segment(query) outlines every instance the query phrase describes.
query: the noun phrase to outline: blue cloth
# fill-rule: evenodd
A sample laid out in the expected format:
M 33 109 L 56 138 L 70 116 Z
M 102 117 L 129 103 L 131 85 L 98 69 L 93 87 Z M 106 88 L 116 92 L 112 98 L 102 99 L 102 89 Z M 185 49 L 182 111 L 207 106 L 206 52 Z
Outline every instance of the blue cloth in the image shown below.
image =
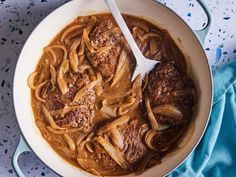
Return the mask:
M 214 91 L 213 107 L 210 120 L 208 126 L 204 135 L 198 146 L 196 148 L 182 165 L 169 175 L 169 177 L 236 177 L 236 61 L 227 66 L 213 73 Z

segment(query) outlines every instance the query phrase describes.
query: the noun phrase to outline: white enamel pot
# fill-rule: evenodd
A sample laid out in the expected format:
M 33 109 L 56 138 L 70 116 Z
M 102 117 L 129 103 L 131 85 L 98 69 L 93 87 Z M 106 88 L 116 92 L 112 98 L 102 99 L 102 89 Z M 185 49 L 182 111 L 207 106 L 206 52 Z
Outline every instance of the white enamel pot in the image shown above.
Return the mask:
M 74 0 L 67 3 L 54 11 L 43 20 L 34 30 L 26 42 L 19 57 L 15 72 L 14 81 L 14 105 L 18 123 L 21 130 L 22 136 L 12 160 L 14 168 L 19 177 L 25 177 L 18 165 L 17 161 L 19 154 L 25 151 L 32 151 L 50 168 L 58 174 L 66 177 L 93 176 L 71 165 L 61 158 L 49 145 L 41 135 L 39 129 L 36 127 L 31 106 L 30 90 L 27 85 L 27 78 L 31 72 L 33 72 L 45 46 L 47 46 L 52 39 L 57 34 L 68 24 L 79 15 L 85 15 L 103 12 L 109 12 L 103 0 Z M 143 177 L 154 177 L 165 176 L 179 166 L 195 148 L 203 135 L 206 128 L 211 110 L 212 100 L 212 94 L 213 90 L 211 73 L 208 61 L 202 47 L 203 42 L 211 23 L 211 17 L 202 1 L 197 1 L 202 5 L 208 16 L 208 23 L 204 29 L 200 31 L 192 31 L 188 25 L 177 15 L 172 11 L 158 2 L 151 0 L 117 0 L 116 2 L 122 13 L 130 14 L 143 17 L 155 23 L 162 28 L 167 29 L 172 37 L 181 49 L 186 57 L 188 69 L 188 73 L 195 83 L 198 94 L 198 101 L 191 124 L 192 125 L 182 143 L 180 150 L 163 158 L 162 163 L 157 165 L 140 175 Z

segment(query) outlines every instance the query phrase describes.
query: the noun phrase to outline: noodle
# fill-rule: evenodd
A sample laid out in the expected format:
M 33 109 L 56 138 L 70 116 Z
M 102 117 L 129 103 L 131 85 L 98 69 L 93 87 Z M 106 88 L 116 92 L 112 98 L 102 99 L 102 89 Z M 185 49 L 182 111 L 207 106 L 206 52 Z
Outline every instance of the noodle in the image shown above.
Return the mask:
M 84 42 L 83 38 L 81 38 L 80 48 L 78 54 L 80 56 L 84 54 L 85 43 Z
M 91 153 L 95 153 L 94 152 L 93 148 L 92 148 L 90 143 L 88 141 L 85 145 L 86 149 Z
M 50 69 L 51 81 L 52 85 L 54 86 L 56 83 L 57 77 L 56 79 L 57 76 L 55 68 L 53 65 L 50 65 Z
M 58 76 L 57 82 L 61 92 L 63 95 L 67 93 L 69 89 L 66 82 L 63 77 L 64 74 L 68 71 L 69 67 L 69 62 L 68 60 L 64 60 L 61 66 L 59 71 Z
M 77 92 L 73 100 L 73 102 L 77 102 L 87 93 L 85 92 L 91 89 L 96 85 L 97 81 L 94 81 L 90 82 L 90 83 L 86 85 Z
M 92 29 L 95 24 L 97 19 L 96 16 L 91 16 L 91 17 L 90 21 L 86 27 L 85 31 L 86 30 L 88 34 L 89 35 Z
M 59 129 L 55 129 L 50 126 L 47 126 L 47 129 L 51 132 L 56 134 L 60 134 L 61 135 L 67 133 L 72 133 L 77 132 L 81 129 L 77 128 L 63 129 L 57 130 Z
M 88 33 L 85 28 L 83 31 L 83 39 L 88 49 L 91 53 L 95 53 L 95 51 L 92 45 L 91 44 L 90 40 L 88 36 Z
M 108 118 L 113 117 L 113 118 L 117 116 L 116 111 L 117 111 L 117 107 L 113 108 L 115 107 L 110 106 L 107 104 L 107 100 L 103 100 L 105 101 L 102 101 L 102 107 L 99 112 L 105 117 Z
M 112 129 L 117 127 L 118 126 L 122 125 L 126 123 L 130 120 L 130 116 L 126 115 L 124 115 L 116 119 L 110 123 L 104 126 L 98 130 L 97 134 L 100 135 L 107 132 L 108 131 Z
M 155 37 L 161 39 L 162 38 L 160 34 L 156 32 L 151 32 L 144 34 L 142 37 L 142 39 L 143 41 L 147 39 L 148 38 Z
M 34 90 L 37 88 L 34 84 L 34 80 L 37 74 L 37 72 L 34 72 L 30 74 L 27 80 L 27 83 L 30 88 Z
M 50 113 L 46 108 L 46 107 L 42 105 L 42 111 L 49 124 L 50 124 L 52 128 L 56 129 L 65 130 L 66 128 L 59 127 L 55 122 Z
M 155 39 L 151 38 L 153 39 L 150 39 L 150 54 L 153 55 L 157 52 L 157 41 L 156 43 Z
M 116 128 L 112 129 L 111 130 L 111 139 L 115 146 L 116 145 L 119 149 L 123 149 L 124 147 L 124 140 L 122 135 L 118 129 Z
M 148 116 L 150 122 L 153 130 L 157 130 L 158 128 L 158 124 L 155 117 L 153 113 L 150 105 L 150 101 L 148 97 L 145 98 L 145 103 Z
M 80 132 L 80 133 L 76 141 L 76 145 L 79 146 L 82 141 L 87 135 L 86 133 Z
M 65 41 L 65 40 L 68 36 L 70 33 L 75 32 L 77 32 L 72 34 L 74 35 L 69 37 L 71 38 L 77 35 L 82 34 L 82 29 L 86 26 L 83 24 L 78 24 L 80 25 L 75 25 L 70 27 L 65 31 L 64 32 L 61 36 L 60 40 L 61 42 Z
M 42 87 L 46 85 L 48 81 L 45 81 L 43 82 L 36 87 L 35 92 L 35 98 L 38 100 L 42 102 L 46 102 L 46 100 L 42 98 L 41 99 L 41 95 L 40 97 Z
M 84 73 L 84 71 L 92 67 L 86 64 L 83 65 L 80 65 L 78 69 L 79 74 L 80 73 Z
M 112 146 L 112 144 L 105 139 L 100 136 L 97 139 L 98 141 L 113 159 L 117 163 L 124 169 L 125 169 L 129 168 L 129 165 L 122 156 L 122 154 L 117 149 Z
M 153 112 L 156 113 L 161 114 L 172 117 L 179 119 L 181 119 L 183 116 L 182 112 L 176 107 L 173 105 L 167 104 L 165 105 L 160 105 L 153 108 Z
M 70 49 L 69 58 L 71 68 L 74 72 L 78 72 L 78 67 L 79 63 L 77 53 L 76 55 L 76 51 L 78 47 L 81 43 L 81 39 L 77 39 L 79 40 L 75 40 Z
M 152 141 L 153 137 L 157 135 L 157 132 L 153 130 L 150 130 L 146 133 L 145 138 L 146 139 L 144 139 L 147 146 L 151 149 L 156 151 L 158 149 L 152 145 Z
M 125 72 L 125 70 L 126 70 L 128 66 L 127 53 L 124 48 L 121 52 L 119 60 L 116 71 L 115 75 L 112 82 L 111 87 L 112 87 L 118 84 L 119 81 L 122 77 Z
M 49 46 L 45 48 L 44 47 L 44 51 L 49 51 L 51 54 L 53 58 L 53 65 L 59 64 L 61 62 L 57 62 L 57 58 L 55 53 L 53 49 L 57 48 L 63 50 L 64 54 L 62 61 L 65 61 L 67 58 L 68 53 L 66 47 L 63 45 L 53 45 Z
M 72 138 L 66 133 L 64 134 L 63 135 L 63 136 L 69 147 L 71 151 L 75 151 L 75 147 L 76 147 L 74 142 Z

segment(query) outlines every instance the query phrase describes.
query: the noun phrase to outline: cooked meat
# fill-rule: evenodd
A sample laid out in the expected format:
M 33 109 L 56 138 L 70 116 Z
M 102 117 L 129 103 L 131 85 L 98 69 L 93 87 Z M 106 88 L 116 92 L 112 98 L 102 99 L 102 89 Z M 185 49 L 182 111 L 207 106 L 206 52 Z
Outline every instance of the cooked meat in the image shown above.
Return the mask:
M 97 152 L 91 155 L 94 160 L 95 158 L 95 160 L 100 166 L 106 170 L 116 169 L 114 168 L 119 166 L 118 165 L 104 149 L 105 148 L 101 147 L 96 141 L 96 146 L 94 146 L 94 151 Z
M 181 73 L 186 74 L 186 61 L 184 60 L 184 56 L 183 54 L 176 45 L 171 39 L 171 37 L 168 31 L 164 30 L 163 33 L 164 33 L 163 37 L 162 50 L 161 48 L 162 56 L 161 61 L 164 62 L 169 62 L 173 64 L 178 68 Z
M 143 137 L 142 128 L 140 124 L 137 120 L 133 120 L 135 121 L 130 122 L 128 126 L 127 124 L 122 132 L 124 139 L 124 147 L 122 151 L 123 152 L 126 159 L 130 164 L 133 164 L 137 162 L 142 158 L 145 156 L 147 149 L 145 145 L 143 143 Z
M 149 81 L 147 87 L 147 93 L 150 99 L 152 107 L 153 106 L 163 103 L 166 103 L 168 94 L 166 93 L 170 93 L 175 90 L 179 90 L 183 88 L 184 87 L 184 83 L 183 82 L 182 77 L 177 69 L 172 64 L 168 63 L 160 63 L 162 64 L 158 64 L 157 67 L 154 68 L 149 75 Z M 163 98 L 161 96 L 162 94 L 166 94 Z
M 121 49 L 121 44 L 124 43 L 124 39 L 122 35 L 120 30 L 117 28 L 113 28 L 115 27 L 114 23 L 110 20 L 105 20 L 98 24 L 100 25 L 95 27 L 95 29 L 91 32 L 90 37 L 92 45 L 96 48 L 107 46 L 112 46 L 112 48 L 102 52 L 91 53 L 91 52 L 87 50 L 86 56 L 92 65 L 94 67 L 101 72 L 102 76 L 106 78 L 107 79 L 111 79 L 114 75 L 118 61 L 119 56 Z
M 46 107 L 50 110 L 56 110 L 61 109 L 65 107 L 65 105 L 70 105 L 72 101 L 78 90 L 82 88 L 82 87 L 90 82 L 90 80 L 87 74 L 86 73 L 82 74 L 74 74 L 72 78 L 71 76 L 71 73 L 69 71 L 65 76 L 66 81 L 69 87 L 69 91 L 64 95 L 62 95 L 58 87 L 54 87 L 56 88 L 54 90 L 48 89 L 48 96 L 46 100 Z
M 76 127 L 80 128 L 83 132 L 87 133 L 91 131 L 93 125 L 93 121 L 95 116 L 94 106 L 95 102 L 95 93 L 92 89 L 92 91 L 88 91 L 78 102 L 77 105 L 79 105 L 79 108 L 75 110 L 73 110 L 69 112 L 63 117 L 55 120 L 55 121 L 59 126 L 68 127 Z
M 68 72 L 67 72 L 65 76 L 65 79 L 69 87 L 69 91 L 64 95 L 63 96 L 57 86 L 54 90 L 51 90 L 48 97 L 46 101 L 46 106 L 50 111 L 55 110 L 63 109 L 66 106 L 79 106 L 79 108 L 71 111 L 67 113 L 64 117 L 60 117 L 55 120 L 55 121 L 59 126 L 68 127 L 76 127 L 80 128 L 83 132 L 87 132 L 91 131 L 92 125 L 95 115 L 94 111 L 95 99 L 95 92 L 92 90 L 87 92 L 77 103 L 73 103 L 72 101 L 77 92 L 85 85 L 89 83 L 90 81 L 88 76 L 86 73 L 82 74 L 73 74 L 73 77 L 71 77 L 72 73 Z
M 186 128 L 185 126 L 175 126 L 170 129 L 162 130 L 164 131 L 159 131 L 158 133 L 153 139 L 152 143 L 160 150 L 164 151 L 172 147 L 176 147 L 172 145 L 177 142 L 175 141 L 180 138 L 181 134 L 182 135 Z
M 174 105 L 179 108 L 183 115 L 184 115 L 182 119 L 174 119 L 165 115 L 157 114 L 155 116 L 159 123 L 163 123 L 171 125 L 176 125 L 184 123 L 190 119 L 192 115 L 192 107 L 194 104 L 194 95 L 190 95 L 179 97 L 173 96 L 172 93 L 174 91 L 181 90 L 189 88 L 193 88 L 193 84 L 192 81 L 184 76 L 182 76 L 178 69 L 173 64 L 169 63 L 162 63 L 160 64 L 159 64 L 153 69 L 149 75 L 149 80 L 146 91 L 147 96 L 150 98 L 152 107 L 163 104 L 170 104 Z
M 64 108 L 66 102 L 61 95 L 61 93 L 59 89 L 60 88 L 55 88 L 54 90 L 49 93 L 45 104 L 48 109 L 51 110 L 56 110 Z

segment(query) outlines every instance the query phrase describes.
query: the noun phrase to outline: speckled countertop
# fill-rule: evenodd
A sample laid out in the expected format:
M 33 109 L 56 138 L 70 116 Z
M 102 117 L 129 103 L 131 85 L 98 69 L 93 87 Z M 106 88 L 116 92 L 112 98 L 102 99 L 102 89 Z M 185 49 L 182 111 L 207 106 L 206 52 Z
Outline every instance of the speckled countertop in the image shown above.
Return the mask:
M 12 84 L 14 71 L 19 54 L 27 38 L 36 25 L 49 13 L 58 7 L 67 2 L 66 0 L 0 0 L 0 101 L 0 177 L 16 176 L 12 168 L 11 159 L 13 152 L 16 147 L 19 140 L 20 132 L 15 117 L 12 99 Z M 236 59 L 236 22 L 236 16 L 235 12 L 236 8 L 236 4 L 235 0 L 209 0 L 208 3 L 214 18 L 213 27 L 207 37 L 204 47 L 213 70 L 218 68 Z M 196 29 L 201 27 L 206 21 L 206 17 L 202 10 L 194 0 L 178 0 L 178 4 L 175 0 L 162 0 L 162 2 L 175 11 L 190 24 L 192 28 Z M 20 156 L 19 163 L 23 171 L 26 176 L 58 176 L 49 169 L 32 153 L 26 153 Z

